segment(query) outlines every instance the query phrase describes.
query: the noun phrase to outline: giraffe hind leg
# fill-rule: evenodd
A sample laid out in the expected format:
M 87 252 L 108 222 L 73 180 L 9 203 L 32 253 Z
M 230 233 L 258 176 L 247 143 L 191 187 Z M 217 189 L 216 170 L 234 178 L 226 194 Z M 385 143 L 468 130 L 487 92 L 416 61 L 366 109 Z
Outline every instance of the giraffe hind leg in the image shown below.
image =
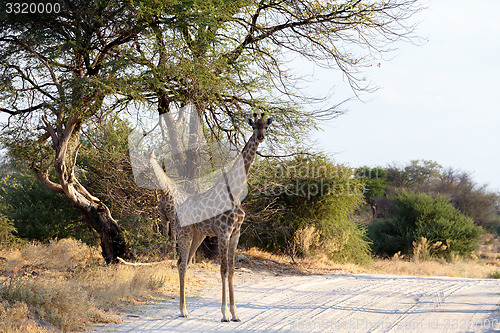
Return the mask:
M 188 263 L 193 263 L 193 259 L 195 255 L 196 251 L 205 238 L 206 236 L 200 232 L 194 231 L 193 239 L 191 243 L 188 259 Z
M 234 277 L 235 256 L 235 252 L 237 245 L 239 237 L 239 230 L 237 235 L 233 235 L 230 241 L 228 257 L 228 278 L 229 296 L 230 310 L 232 317 L 231 321 L 237 322 L 241 322 L 237 314 L 236 309 L 234 291 L 233 277 Z

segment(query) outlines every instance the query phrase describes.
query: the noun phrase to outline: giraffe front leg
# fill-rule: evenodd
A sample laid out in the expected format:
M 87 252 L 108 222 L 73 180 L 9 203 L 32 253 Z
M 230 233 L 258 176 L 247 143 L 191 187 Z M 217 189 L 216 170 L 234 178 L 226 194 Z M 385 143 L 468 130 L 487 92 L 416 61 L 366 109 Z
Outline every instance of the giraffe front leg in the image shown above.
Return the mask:
M 186 269 L 181 267 L 182 263 L 179 265 L 179 269 L 180 289 L 180 301 L 179 305 L 180 313 L 180 317 L 188 317 L 188 313 L 186 308 L 185 291 L 185 279 Z
M 240 230 L 238 228 L 233 234 L 230 239 L 228 255 L 229 267 L 228 281 L 229 293 L 230 310 L 232 317 L 231 321 L 237 322 L 241 321 L 238 316 L 236 310 L 234 291 L 234 286 L 233 282 L 235 262 L 235 254 L 240 234 Z
M 229 242 L 227 238 L 219 239 L 219 248 L 220 264 L 220 268 L 222 284 L 222 299 L 221 310 L 223 317 L 221 320 L 223 322 L 229 322 L 229 313 L 227 305 L 226 283 L 228 276 L 228 244 Z
M 180 317 L 188 317 L 188 313 L 186 308 L 185 291 L 185 280 L 188 263 L 188 260 L 190 245 L 188 242 L 179 242 L 179 248 L 180 246 L 179 252 L 178 269 L 179 273 L 180 291 L 180 301 L 179 305 L 180 313 Z

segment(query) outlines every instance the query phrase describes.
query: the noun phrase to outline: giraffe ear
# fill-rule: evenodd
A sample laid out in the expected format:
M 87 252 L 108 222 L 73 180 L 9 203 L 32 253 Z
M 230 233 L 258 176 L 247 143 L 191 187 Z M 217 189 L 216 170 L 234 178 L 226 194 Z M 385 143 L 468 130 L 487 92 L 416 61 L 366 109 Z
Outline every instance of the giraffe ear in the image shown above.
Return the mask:
M 253 127 L 254 125 L 254 123 L 252 119 L 248 118 L 247 121 L 249 125 Z
M 267 119 L 267 125 L 270 125 L 272 123 L 273 119 L 274 118 L 270 117 Z

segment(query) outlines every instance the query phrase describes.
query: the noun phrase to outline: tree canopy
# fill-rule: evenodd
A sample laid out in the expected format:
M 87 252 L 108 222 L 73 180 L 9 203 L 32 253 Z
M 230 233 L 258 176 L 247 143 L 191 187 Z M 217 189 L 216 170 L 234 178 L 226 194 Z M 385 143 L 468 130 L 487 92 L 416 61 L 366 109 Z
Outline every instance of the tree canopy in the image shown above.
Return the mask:
M 390 50 L 389 45 L 397 40 L 414 37 L 409 18 L 420 9 L 415 1 L 273 1 L 218 1 L 155 1 L 140 1 L 139 15 L 148 22 L 142 34 L 120 55 L 140 66 L 141 79 L 133 90 L 137 95 L 127 97 L 128 101 L 151 103 L 158 106 L 159 113 L 169 112 L 175 105 L 192 102 L 202 114 L 210 134 L 220 138 L 224 134 L 234 142 L 242 131 L 240 124 L 248 114 L 265 112 L 272 114 L 279 124 L 271 134 L 275 138 L 294 138 L 302 141 L 306 130 L 316 127 L 319 121 L 337 116 L 339 100 L 321 108 L 307 106 L 321 100 L 316 96 L 306 96 L 300 88 L 300 78 L 295 77 L 296 71 L 288 63 L 294 57 L 325 67 L 338 69 L 344 74 L 354 91 L 358 92 L 369 89 L 360 70 L 365 66 L 373 65 L 375 54 Z
M 336 102 L 325 108 L 307 107 L 318 98 L 303 95 L 287 61 L 295 56 L 328 68 L 335 68 L 342 72 L 355 92 L 369 89 L 362 77 L 361 68 L 372 65 L 375 54 L 390 50 L 393 43 L 401 39 L 414 37 L 413 26 L 409 20 L 420 8 L 417 0 L 354 1 L 244 0 L 233 1 L 211 0 L 133 0 L 125 2 L 114 0 L 59 0 L 62 9 L 56 13 L 12 14 L 3 8 L 0 12 L 0 112 L 7 114 L 0 140 L 10 157 L 28 166 L 48 189 L 65 194 L 93 228 L 100 233 L 104 254 L 108 261 L 126 252 L 121 232 L 104 202 L 89 192 L 79 180 L 77 170 L 81 136 L 88 133 L 90 124 L 104 123 L 110 114 L 121 114 L 139 127 L 142 117 L 166 114 L 167 141 L 182 145 L 176 132 L 178 122 L 183 121 L 182 104 L 195 104 L 206 137 L 210 140 L 227 140 L 239 144 L 244 136 L 242 123 L 248 113 L 263 112 L 272 114 L 277 124 L 269 134 L 278 149 L 302 142 L 306 131 L 318 125 L 319 120 L 337 116 Z M 196 173 L 196 159 L 186 158 L 184 169 Z

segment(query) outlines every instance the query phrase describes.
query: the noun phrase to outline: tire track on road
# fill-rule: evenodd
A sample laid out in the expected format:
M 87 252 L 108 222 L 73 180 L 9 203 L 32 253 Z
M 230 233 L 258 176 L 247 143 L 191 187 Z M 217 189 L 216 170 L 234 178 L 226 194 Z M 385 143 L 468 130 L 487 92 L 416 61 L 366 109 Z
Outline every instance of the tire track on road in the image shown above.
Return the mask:
M 500 302 L 500 280 L 480 280 L 436 277 L 426 278 L 379 275 L 343 275 L 271 276 L 248 274 L 236 287 L 236 297 L 238 310 L 242 323 L 220 323 L 220 291 L 216 288 L 209 289 L 204 298 L 190 298 L 188 302 L 192 318 L 177 318 L 177 302 L 168 302 L 161 307 L 153 307 L 154 315 L 144 308 L 144 313 L 132 318 L 127 318 L 127 323 L 119 325 L 107 325 L 98 332 L 212 332 L 394 332 L 449 332 L 482 331 L 474 327 L 466 328 L 452 326 L 452 320 L 461 320 L 467 323 L 481 323 L 495 318 Z M 252 281 L 257 276 L 257 282 Z

